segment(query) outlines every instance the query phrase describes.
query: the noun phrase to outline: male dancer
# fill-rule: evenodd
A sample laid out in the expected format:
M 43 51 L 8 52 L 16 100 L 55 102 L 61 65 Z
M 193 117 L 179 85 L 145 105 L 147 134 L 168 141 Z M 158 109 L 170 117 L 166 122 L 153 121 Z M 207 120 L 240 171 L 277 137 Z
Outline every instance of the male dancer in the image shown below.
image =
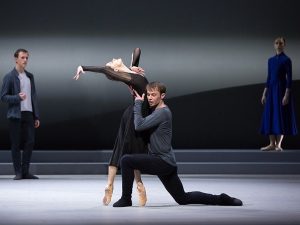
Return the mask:
M 35 134 L 35 128 L 38 128 L 40 124 L 39 117 L 39 113 L 37 103 L 37 97 L 35 87 L 34 78 L 32 74 L 25 70 L 28 61 L 29 55 L 28 51 L 24 49 L 18 49 L 14 54 L 16 64 L 14 69 L 5 76 L 3 80 L 3 84 L 1 92 L 1 100 L 8 104 L 7 118 L 9 119 L 9 123 L 11 147 L 13 163 L 16 176 L 15 175 L 14 180 L 27 179 L 38 179 L 38 177 L 29 173 L 29 169 L 32 152 L 34 144 Z M 23 152 L 22 156 L 20 149 L 23 145 Z
M 177 167 L 174 153 L 171 146 L 172 132 L 172 115 L 170 110 L 167 105 L 165 105 L 164 100 L 166 93 L 166 88 L 161 82 L 152 82 L 147 85 L 147 97 L 149 104 L 153 111 L 150 115 L 142 118 L 141 109 L 142 103 L 144 98 L 144 94 L 141 96 L 135 91 L 134 121 L 136 131 L 150 130 L 149 154 L 140 154 L 124 155 L 121 160 L 122 178 L 122 197 L 117 202 L 113 204 L 113 207 L 121 207 L 132 206 L 131 196 L 134 177 L 134 170 L 136 169 L 148 174 L 157 175 L 167 190 L 178 204 L 182 205 L 191 204 L 223 205 L 232 206 L 240 206 L 243 204 L 241 200 L 231 197 L 227 194 L 213 195 L 197 191 L 189 192 L 185 192 L 177 173 Z

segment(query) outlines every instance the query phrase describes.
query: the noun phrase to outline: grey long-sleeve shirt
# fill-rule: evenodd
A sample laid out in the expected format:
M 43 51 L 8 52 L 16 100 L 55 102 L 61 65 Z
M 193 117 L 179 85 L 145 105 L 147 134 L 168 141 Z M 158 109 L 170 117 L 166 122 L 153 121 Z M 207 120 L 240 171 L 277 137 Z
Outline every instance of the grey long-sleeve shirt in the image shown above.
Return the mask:
M 142 117 L 141 112 L 142 100 L 136 100 L 134 107 L 134 124 L 137 131 L 150 130 L 150 142 L 148 146 L 149 150 L 149 154 L 161 157 L 165 161 L 173 166 L 177 166 L 175 156 L 171 146 L 172 134 L 172 114 L 170 110 L 167 106 L 162 108 L 155 109 L 151 114 L 146 117 Z

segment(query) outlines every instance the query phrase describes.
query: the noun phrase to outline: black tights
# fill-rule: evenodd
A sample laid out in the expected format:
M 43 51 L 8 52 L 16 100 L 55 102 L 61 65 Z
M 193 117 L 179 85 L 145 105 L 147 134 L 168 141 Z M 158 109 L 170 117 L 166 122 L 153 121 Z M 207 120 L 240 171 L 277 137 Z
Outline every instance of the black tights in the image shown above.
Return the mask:
M 181 181 L 177 173 L 177 168 L 169 164 L 157 156 L 142 154 L 133 154 L 131 155 L 124 155 L 121 160 L 122 176 L 122 198 L 129 200 L 131 197 L 134 178 L 134 170 L 136 169 L 146 174 L 157 175 L 163 184 L 166 189 L 178 204 L 182 205 L 191 204 L 199 204 L 216 205 L 220 203 L 220 199 L 219 195 L 214 195 L 201 192 L 197 191 L 189 192 L 185 192 Z

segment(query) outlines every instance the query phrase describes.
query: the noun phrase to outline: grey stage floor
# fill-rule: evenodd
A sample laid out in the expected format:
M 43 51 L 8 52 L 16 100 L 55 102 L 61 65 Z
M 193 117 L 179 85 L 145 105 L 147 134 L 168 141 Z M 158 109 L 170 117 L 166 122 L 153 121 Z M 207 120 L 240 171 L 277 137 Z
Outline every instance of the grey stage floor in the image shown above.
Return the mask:
M 238 207 L 194 205 L 182 206 L 177 205 L 165 190 L 159 180 L 153 176 L 143 176 L 148 196 L 146 207 L 137 207 L 137 195 L 134 189 L 133 198 L 134 207 L 120 208 L 114 208 L 110 205 L 104 207 L 101 202 L 106 176 L 100 175 L 44 175 L 38 180 L 27 180 L 13 181 L 10 176 L 0 176 L 0 224 L 6 225 L 17 224 L 23 225 L 32 224 L 59 224 L 63 225 L 70 224 L 93 224 L 97 225 L 104 224 L 195 224 L 211 225 L 222 224 L 234 225 L 263 224 L 281 225 L 300 224 L 300 176 L 267 176 L 241 175 L 237 176 L 225 175 L 187 175 L 181 176 L 186 191 L 199 190 L 206 192 L 217 194 L 224 192 L 242 199 L 245 206 Z M 113 202 L 119 199 L 121 192 L 121 176 L 116 179 Z

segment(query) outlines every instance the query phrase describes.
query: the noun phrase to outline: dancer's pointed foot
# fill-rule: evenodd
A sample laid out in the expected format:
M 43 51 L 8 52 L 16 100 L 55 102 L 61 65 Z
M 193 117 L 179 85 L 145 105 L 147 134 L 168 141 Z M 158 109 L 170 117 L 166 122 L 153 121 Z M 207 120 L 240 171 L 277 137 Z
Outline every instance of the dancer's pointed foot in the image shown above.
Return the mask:
M 271 144 L 267 146 L 261 148 L 261 151 L 274 151 L 275 149 L 275 145 L 271 145 Z
M 113 185 L 109 185 L 107 186 L 106 186 L 105 190 L 105 194 L 103 198 L 103 203 L 104 205 L 108 205 L 111 201 L 113 192 Z
M 139 182 L 137 184 L 137 189 L 139 196 L 139 206 L 145 206 L 147 200 L 146 191 L 144 186 L 143 183 Z
M 278 146 L 275 148 L 275 151 L 283 151 L 283 148 Z
M 243 204 L 243 202 L 239 199 L 232 197 L 224 193 L 223 192 L 220 196 L 220 205 L 229 206 L 242 206 Z

